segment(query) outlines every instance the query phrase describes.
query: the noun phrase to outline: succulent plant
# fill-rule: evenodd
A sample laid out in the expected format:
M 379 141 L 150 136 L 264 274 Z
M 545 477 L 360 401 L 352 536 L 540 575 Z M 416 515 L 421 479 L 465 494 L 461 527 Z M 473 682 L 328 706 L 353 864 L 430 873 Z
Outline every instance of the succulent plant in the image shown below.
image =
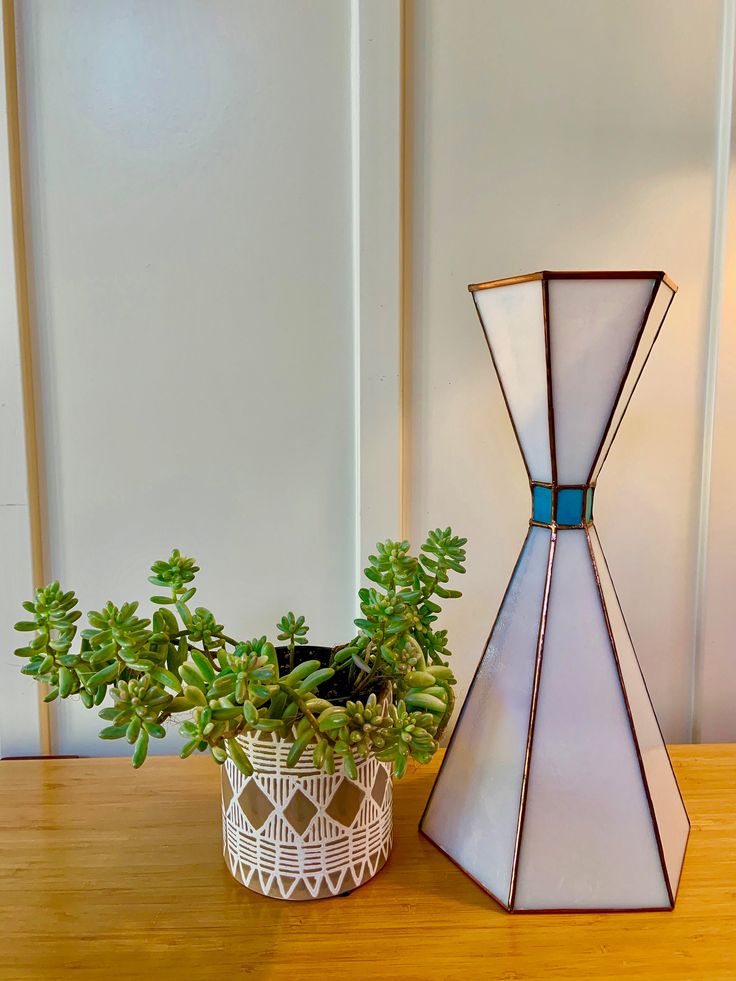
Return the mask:
M 248 776 L 254 769 L 237 737 L 248 731 L 274 732 L 293 743 L 287 761 L 292 766 L 308 750 L 316 767 L 332 774 L 340 763 L 349 777 L 357 776 L 356 758 L 371 755 L 392 764 L 396 777 L 403 776 L 410 758 L 421 764 L 431 760 L 454 706 L 452 688 L 456 681 L 448 662 L 447 632 L 433 629 L 441 608 L 436 600 L 458 598 L 461 592 L 446 587 L 451 572 L 464 573 L 465 541 L 449 529 L 430 531 L 417 557 L 411 554 L 408 541 L 379 543 L 364 573 L 372 585 L 359 591 L 361 616 L 354 621 L 358 631 L 350 641 L 332 648 L 328 661 L 310 656 L 305 617 L 289 611 L 276 626 L 278 641 L 287 642 L 279 650 L 264 636 L 243 641 L 230 638 L 209 608 L 189 606 L 195 594 L 196 561 L 174 550 L 168 560 L 154 562 L 149 582 L 163 591 L 150 598 L 156 608 L 150 619 L 138 616 L 138 602 L 107 603 L 102 610 L 90 612 L 75 653 L 79 612 L 76 596 L 54 582 L 36 592 L 33 600 L 22 604 L 31 618 L 18 622 L 15 629 L 35 636 L 15 653 L 26 660 L 22 672 L 49 685 L 46 701 L 78 695 L 86 708 L 100 706 L 109 693 L 112 701 L 98 712 L 108 725 L 99 732 L 102 739 L 125 739 L 133 746 L 132 761 L 136 768 L 145 761 L 150 739 L 164 738 L 169 721 L 181 714 L 182 757 L 208 750 L 219 765 L 229 757 Z M 305 659 L 296 657 L 305 646 Z

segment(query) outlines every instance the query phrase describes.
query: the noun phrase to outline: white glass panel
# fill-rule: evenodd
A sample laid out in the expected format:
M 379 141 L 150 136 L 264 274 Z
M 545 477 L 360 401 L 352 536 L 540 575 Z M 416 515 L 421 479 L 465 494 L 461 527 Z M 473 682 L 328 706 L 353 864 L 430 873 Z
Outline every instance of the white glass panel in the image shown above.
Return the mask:
M 530 531 L 477 674 L 469 693 L 422 825 L 424 832 L 462 867 L 503 903 L 508 902 L 529 722 L 533 677 L 551 534 L 545 529 L 533 527 Z
M 527 803 L 522 834 L 515 906 L 522 909 L 543 909 L 668 907 L 669 901 L 643 781 L 600 601 L 584 531 L 563 531 L 558 535 L 553 566 L 530 767 Z
M 541 281 L 530 281 L 513 285 L 477 291 L 474 296 L 484 329 L 489 342 L 531 478 L 538 481 L 550 482 L 551 478 L 542 287 Z
M 593 479 L 596 479 L 620 424 L 643 369 L 675 292 L 665 283 L 661 281 L 643 332 L 626 379 L 612 419 L 611 424 L 594 469 Z
M 640 667 L 595 529 L 591 529 L 591 537 L 596 564 L 632 715 L 663 849 L 668 876 L 673 896 L 676 892 L 689 832 L 688 820 Z
M 602 439 L 631 352 L 642 323 L 655 283 L 653 279 L 565 279 L 549 281 L 549 319 L 552 384 L 558 483 L 573 484 L 585 482 Z

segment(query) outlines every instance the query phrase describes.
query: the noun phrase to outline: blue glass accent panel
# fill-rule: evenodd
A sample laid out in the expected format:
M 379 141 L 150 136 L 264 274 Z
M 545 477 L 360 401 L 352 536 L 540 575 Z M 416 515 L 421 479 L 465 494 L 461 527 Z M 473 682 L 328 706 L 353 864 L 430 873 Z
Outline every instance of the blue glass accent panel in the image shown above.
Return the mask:
M 533 508 L 532 511 L 532 519 L 543 524 L 550 524 L 552 520 L 552 488 L 541 485 L 535 483 L 532 487 Z
M 559 525 L 577 525 L 582 524 L 583 516 L 583 490 L 576 488 L 559 488 L 557 495 L 557 511 L 556 520 Z
M 593 507 L 594 487 L 588 487 L 586 493 L 585 518 L 586 523 L 592 522 L 593 518 Z

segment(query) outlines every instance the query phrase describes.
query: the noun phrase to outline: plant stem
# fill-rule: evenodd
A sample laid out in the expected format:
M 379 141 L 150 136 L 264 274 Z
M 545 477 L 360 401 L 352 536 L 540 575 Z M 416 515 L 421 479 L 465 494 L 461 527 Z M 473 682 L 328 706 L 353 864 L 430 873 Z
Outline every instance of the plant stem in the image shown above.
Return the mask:
M 447 708 L 437 728 L 435 735 L 435 739 L 439 742 L 452 715 L 454 708 L 455 700 L 451 685 L 440 683 L 448 695 Z
M 211 661 L 213 660 L 210 654 L 209 650 L 200 648 L 193 644 L 188 642 L 187 645 L 189 650 L 193 650 L 198 652 L 202 654 L 207 657 Z
M 381 662 L 380 649 L 375 647 L 374 659 L 367 674 L 357 682 L 356 687 L 356 691 L 363 689 L 372 679 L 374 677 Z M 366 654 L 368 654 L 373 643 L 371 642 L 366 649 Z
M 305 701 L 301 695 L 288 685 L 282 682 L 278 682 L 278 688 L 288 695 L 294 701 L 295 701 L 304 715 L 309 721 L 311 726 L 320 738 L 325 738 L 325 734 L 320 731 L 318 722 L 315 716 L 307 706 Z

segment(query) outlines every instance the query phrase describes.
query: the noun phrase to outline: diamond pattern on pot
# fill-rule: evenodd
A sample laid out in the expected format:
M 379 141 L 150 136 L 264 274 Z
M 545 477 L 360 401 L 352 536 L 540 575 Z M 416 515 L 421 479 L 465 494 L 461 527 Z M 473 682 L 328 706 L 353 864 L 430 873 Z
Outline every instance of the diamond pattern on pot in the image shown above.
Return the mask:
M 303 836 L 309 825 L 312 819 L 317 812 L 319 808 L 298 788 L 283 811 L 283 815 L 293 829 L 298 835 Z
M 333 795 L 325 812 L 334 820 L 346 827 L 351 827 L 360 809 L 365 796 L 364 791 L 356 783 L 344 777 Z
M 383 804 L 387 787 L 390 783 L 390 778 L 386 769 L 381 768 L 377 771 L 371 794 L 372 798 L 379 807 Z
M 226 863 L 233 876 L 249 888 L 269 896 L 285 899 L 307 899 L 335 895 L 354 889 L 375 874 L 387 860 L 392 843 L 392 791 L 389 766 L 372 758 L 357 760 L 358 780 L 349 781 L 337 759 L 338 772 L 331 776 L 314 768 L 308 751 L 293 768 L 285 765 L 291 742 L 277 739 L 273 733 L 256 733 L 238 737 L 257 771 L 252 777 L 245 777 L 228 758 L 222 769 L 224 850 Z
M 262 791 L 256 779 L 250 779 L 238 797 L 241 810 L 252 826 L 257 829 L 263 826 L 273 811 L 274 805 L 269 796 Z

